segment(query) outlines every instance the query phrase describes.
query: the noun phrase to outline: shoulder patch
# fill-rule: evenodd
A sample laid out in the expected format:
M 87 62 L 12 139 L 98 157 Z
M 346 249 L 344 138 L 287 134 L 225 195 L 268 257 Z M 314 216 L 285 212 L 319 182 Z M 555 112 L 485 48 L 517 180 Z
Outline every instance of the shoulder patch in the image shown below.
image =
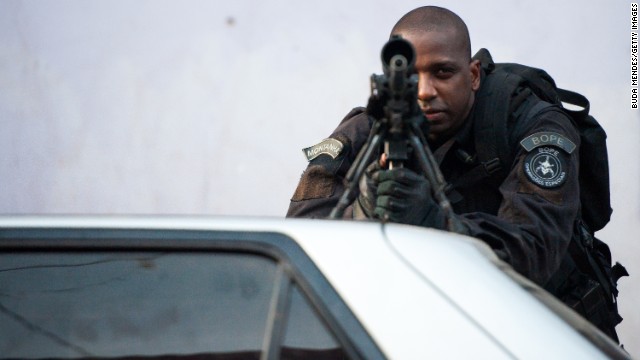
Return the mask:
M 317 144 L 313 146 L 306 148 L 302 150 L 304 154 L 308 161 L 312 160 L 323 154 L 330 155 L 334 160 L 341 153 L 344 147 L 343 143 L 337 140 L 332 138 L 328 138 Z
M 543 188 L 555 188 L 561 186 L 567 179 L 567 175 L 563 158 L 559 150 L 553 147 L 541 147 L 536 151 L 529 153 L 524 160 L 524 171 L 527 177 L 530 181 Z
M 534 149 L 541 146 L 554 146 L 559 148 L 570 154 L 575 150 L 576 146 L 573 142 L 566 137 L 557 133 L 553 132 L 538 132 L 527 137 L 520 142 L 521 146 L 528 152 L 530 152 Z

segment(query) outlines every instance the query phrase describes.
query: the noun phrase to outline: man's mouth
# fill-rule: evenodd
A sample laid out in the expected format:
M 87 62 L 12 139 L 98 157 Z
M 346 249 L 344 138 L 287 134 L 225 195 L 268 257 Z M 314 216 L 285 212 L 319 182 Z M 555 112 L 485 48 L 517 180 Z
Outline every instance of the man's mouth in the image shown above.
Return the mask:
M 428 121 L 433 123 L 434 122 L 440 122 L 444 120 L 445 115 L 446 115 L 444 111 L 436 109 L 427 109 L 429 110 L 424 110 L 423 112 Z

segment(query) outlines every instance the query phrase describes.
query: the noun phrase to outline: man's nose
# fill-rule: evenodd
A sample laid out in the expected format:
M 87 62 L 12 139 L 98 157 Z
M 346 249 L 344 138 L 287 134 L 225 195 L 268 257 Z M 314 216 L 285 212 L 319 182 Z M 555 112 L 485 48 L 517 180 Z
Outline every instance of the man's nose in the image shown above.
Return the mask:
M 437 91 L 434 85 L 433 79 L 426 74 L 420 74 L 418 78 L 418 93 L 417 95 L 419 100 L 423 101 L 427 101 L 431 100 L 437 96 Z

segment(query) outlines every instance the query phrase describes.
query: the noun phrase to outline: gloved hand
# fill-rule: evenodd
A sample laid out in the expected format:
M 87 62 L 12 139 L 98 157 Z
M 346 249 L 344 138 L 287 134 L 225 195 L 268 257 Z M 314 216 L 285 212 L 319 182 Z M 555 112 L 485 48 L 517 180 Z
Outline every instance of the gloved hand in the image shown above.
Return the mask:
M 381 167 L 378 161 L 375 161 L 366 168 L 364 173 L 359 182 L 359 195 L 354 206 L 354 218 L 360 220 L 373 218 L 376 205 L 377 191 L 377 183 L 373 180 L 375 174 L 380 171 Z
M 377 182 L 377 198 L 374 212 L 375 216 L 386 221 L 445 229 L 446 225 L 444 213 L 434 200 L 431 193 L 431 185 L 427 179 L 407 168 L 397 168 L 390 170 L 379 170 L 372 179 Z

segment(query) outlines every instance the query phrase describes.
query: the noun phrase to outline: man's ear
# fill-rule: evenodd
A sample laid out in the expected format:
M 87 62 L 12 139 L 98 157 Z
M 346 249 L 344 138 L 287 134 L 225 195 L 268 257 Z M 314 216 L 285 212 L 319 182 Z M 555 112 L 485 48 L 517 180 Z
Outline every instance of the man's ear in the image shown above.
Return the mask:
M 481 65 L 480 60 L 475 59 L 477 60 L 472 60 L 469 64 L 469 68 L 472 78 L 472 89 L 475 93 L 480 87 L 481 69 Z

